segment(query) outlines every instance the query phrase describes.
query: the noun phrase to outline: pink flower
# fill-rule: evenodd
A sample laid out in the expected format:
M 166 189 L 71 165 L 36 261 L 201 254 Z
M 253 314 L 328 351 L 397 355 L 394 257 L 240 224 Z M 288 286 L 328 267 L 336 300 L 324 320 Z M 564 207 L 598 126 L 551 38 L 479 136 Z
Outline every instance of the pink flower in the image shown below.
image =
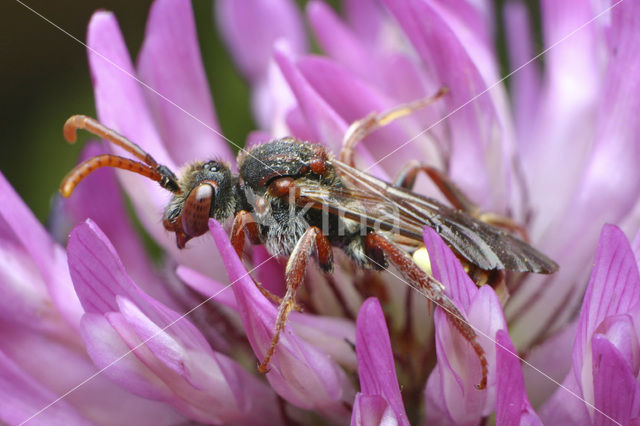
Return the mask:
M 251 87 L 253 108 L 259 128 L 247 138 L 247 145 L 286 135 L 324 144 L 338 154 L 345 131 L 353 121 L 448 88 L 448 94 L 439 102 L 374 132 L 357 147 L 357 167 L 389 181 L 408 160 L 419 160 L 445 171 L 484 211 L 506 215 L 527 227 L 533 245 L 559 262 L 561 271 L 550 276 L 509 274 L 500 298 L 490 286 L 476 287 L 438 233 L 426 228 L 424 236 L 433 274 L 476 331 L 490 367 L 486 390 L 476 390 L 481 370 L 477 357 L 438 307 L 431 325 L 423 296 L 413 295 L 394 270 L 380 273 L 358 271 L 337 253 L 334 275 L 325 276 L 311 266 L 298 301 L 305 311 L 292 313 L 266 377 L 254 370 L 269 345 L 277 308 L 254 287 L 254 279 L 275 294 L 283 294 L 283 264 L 256 246 L 244 264 L 236 255 L 221 224 L 211 220 L 209 235 L 191 241 L 186 250 L 178 250 L 159 219 L 169 195 L 154 183 L 132 174 L 102 170 L 83 181 L 72 198 L 56 206 L 53 233 L 69 237 L 66 250 L 48 235 L 2 177 L 0 187 L 0 279 L 1 300 L 0 391 L 0 419 L 8 423 L 172 424 L 193 421 L 205 423 L 312 423 L 320 416 L 336 423 L 369 424 L 419 422 L 421 411 L 430 424 L 479 424 L 495 414 L 496 424 L 638 422 L 639 236 L 630 247 L 623 233 L 636 233 L 640 220 L 638 158 L 640 143 L 640 6 L 637 2 L 541 1 L 544 64 L 529 64 L 513 75 L 509 92 L 500 81 L 495 18 L 504 20 L 511 69 L 526 63 L 536 52 L 525 4 L 511 1 L 497 14 L 491 2 L 423 0 L 344 0 L 342 17 L 323 2 L 311 1 L 304 14 L 322 54 L 312 54 L 303 16 L 294 1 L 217 0 L 216 19 L 232 56 Z M 200 55 L 190 3 L 185 0 L 156 0 L 152 7 L 142 48 L 134 67 L 113 14 L 99 10 L 90 20 L 87 39 L 98 119 L 135 142 L 171 169 L 197 159 L 220 158 L 234 165 L 233 153 L 220 131 Z M 115 176 L 133 204 L 138 220 L 163 252 L 160 266 L 150 260 L 126 213 Z M 438 197 L 429 181 L 419 177 L 415 191 Z M 100 149 L 91 144 L 84 155 L 92 155 Z M 518 355 L 535 368 L 524 369 Z M 596 262 L 587 281 L 593 254 Z

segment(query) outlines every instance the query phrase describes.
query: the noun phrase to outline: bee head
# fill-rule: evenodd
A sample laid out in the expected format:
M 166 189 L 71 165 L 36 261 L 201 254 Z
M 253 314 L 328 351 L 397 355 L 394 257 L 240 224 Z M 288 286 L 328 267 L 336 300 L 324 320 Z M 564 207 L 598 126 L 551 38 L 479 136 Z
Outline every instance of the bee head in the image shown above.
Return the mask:
M 222 162 L 213 160 L 211 161 L 194 163 L 187 167 L 178 182 L 180 191 L 174 194 L 165 211 L 163 223 L 166 229 L 176 233 L 176 240 L 179 248 L 183 248 L 188 240 L 208 232 L 208 221 L 210 217 L 223 222 L 235 213 L 237 204 L 237 177 L 233 175 L 229 166 Z

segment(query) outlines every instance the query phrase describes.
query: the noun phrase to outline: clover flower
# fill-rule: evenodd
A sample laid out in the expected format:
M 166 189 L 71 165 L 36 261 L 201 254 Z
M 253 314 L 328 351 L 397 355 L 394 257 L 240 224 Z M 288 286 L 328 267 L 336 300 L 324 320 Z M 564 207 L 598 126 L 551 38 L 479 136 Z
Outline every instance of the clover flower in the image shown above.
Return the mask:
M 222 224 L 210 221 L 211 237 L 193 240 L 181 251 L 158 220 L 169 196 L 152 182 L 126 173 L 100 170 L 83 182 L 71 199 L 56 205 L 52 233 L 69 236 L 65 251 L 41 226 L 2 177 L 0 186 L 0 283 L 1 289 L 0 398 L 0 419 L 8 423 L 122 424 L 231 423 L 311 423 L 322 417 L 333 423 L 372 424 L 410 424 L 423 417 L 431 424 L 479 424 L 494 415 L 497 424 L 638 422 L 640 233 L 630 246 L 625 235 L 635 233 L 639 225 L 638 180 L 640 61 L 640 6 L 637 2 L 541 1 L 542 33 L 546 49 L 544 65 L 529 64 L 513 75 L 509 93 L 499 79 L 493 3 L 425 0 L 344 0 L 342 17 L 319 0 L 308 3 L 305 18 L 323 54 L 312 54 L 303 16 L 293 1 L 218 0 L 216 18 L 231 53 L 251 87 L 253 109 L 259 129 L 247 138 L 247 145 L 286 135 L 328 145 L 336 154 L 350 122 L 428 95 L 445 85 L 450 91 L 442 101 L 374 132 L 357 147 L 358 167 L 389 181 L 405 162 L 418 159 L 444 170 L 484 211 L 507 215 L 526 226 L 533 245 L 557 260 L 562 269 L 552 276 L 510 274 L 500 296 L 489 286 L 476 287 L 438 233 L 426 228 L 424 238 L 434 276 L 477 331 L 490 368 L 487 389 L 474 389 L 481 371 L 476 355 L 436 307 L 432 326 L 424 298 L 411 293 L 394 270 L 378 273 L 357 270 L 341 257 L 331 278 L 310 267 L 300 301 L 306 312 L 293 312 L 265 377 L 254 370 L 269 344 L 277 309 L 254 285 L 254 279 L 276 295 L 284 290 L 283 264 L 256 246 L 244 264 L 232 248 Z M 87 44 L 99 120 L 137 143 L 171 169 L 196 159 L 219 158 L 234 164 L 230 147 L 221 136 L 200 56 L 190 2 L 183 0 L 156 0 L 152 6 L 143 45 L 134 68 L 113 13 L 97 11 L 89 24 Z M 503 12 L 511 68 L 516 68 L 535 55 L 532 33 L 524 4 L 511 1 Z M 166 252 L 160 267 L 151 262 L 136 235 L 116 183 L 116 175 L 146 231 Z M 419 178 L 415 191 L 435 195 L 427 180 Z M 101 148 L 91 144 L 83 155 L 91 155 Z

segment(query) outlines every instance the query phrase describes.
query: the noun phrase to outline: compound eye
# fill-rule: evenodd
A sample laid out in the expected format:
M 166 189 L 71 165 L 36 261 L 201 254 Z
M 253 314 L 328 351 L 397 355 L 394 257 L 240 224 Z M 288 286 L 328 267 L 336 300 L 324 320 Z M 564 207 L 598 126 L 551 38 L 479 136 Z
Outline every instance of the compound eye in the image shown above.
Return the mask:
M 193 189 L 187 198 L 181 215 L 182 219 L 182 229 L 185 234 L 190 237 L 195 237 L 204 234 L 208 229 L 209 211 L 214 200 L 215 188 L 209 183 L 203 183 Z

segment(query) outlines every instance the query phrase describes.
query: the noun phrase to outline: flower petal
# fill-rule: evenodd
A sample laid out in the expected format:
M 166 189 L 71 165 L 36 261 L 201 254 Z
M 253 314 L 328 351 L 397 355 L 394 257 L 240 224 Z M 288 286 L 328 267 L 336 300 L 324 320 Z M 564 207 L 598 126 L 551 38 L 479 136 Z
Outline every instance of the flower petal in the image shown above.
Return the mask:
M 379 48 L 382 43 L 380 39 L 385 37 L 380 37 L 382 31 L 384 27 L 386 15 L 382 6 L 377 0 L 345 0 L 343 3 L 343 10 L 350 27 L 352 27 L 362 41 L 371 47 L 375 48 Z
M 358 393 L 355 398 L 351 420 L 351 426 L 394 426 L 400 424 L 399 420 L 396 416 L 396 414 L 385 398 L 379 395 L 366 395 L 362 393 Z
M 524 65 L 534 57 L 533 34 L 531 29 L 530 20 L 526 5 L 521 2 L 509 2 L 504 5 L 504 15 L 503 19 L 507 35 L 506 39 L 510 61 L 511 70 L 519 70 L 510 77 L 513 96 L 513 107 L 518 136 L 517 141 L 522 142 L 527 140 L 534 130 L 535 122 L 531 119 L 537 110 L 540 96 L 541 77 L 539 69 L 533 64 Z
M 290 322 L 298 335 L 308 341 L 313 342 L 319 348 L 331 356 L 339 363 L 348 369 L 355 370 L 356 362 L 354 352 L 352 348 L 355 343 L 355 329 L 352 321 L 337 318 L 303 315 L 293 312 L 290 317 Z M 208 278 L 197 272 L 181 266 L 177 271 L 178 276 L 188 285 L 206 297 L 221 303 L 239 313 L 239 310 L 233 292 L 225 291 L 229 287 Z M 258 276 L 269 275 L 270 263 L 276 263 L 274 258 L 266 259 L 256 258 Z M 271 274 L 280 277 L 284 277 L 284 269 L 277 267 L 271 270 Z M 264 280 L 260 280 L 264 287 L 268 289 Z
M 289 0 L 280 0 L 276 2 L 265 0 L 256 1 L 238 0 L 221 0 L 216 3 L 216 18 L 225 40 L 234 59 L 247 78 L 254 82 L 263 78 L 266 73 L 273 49 L 274 43 L 279 39 L 285 39 L 294 53 L 298 54 L 307 51 L 307 43 L 300 13 L 294 2 Z
M 68 199 L 61 199 L 57 207 L 59 216 L 58 221 L 64 222 L 65 231 L 57 230 L 63 232 L 65 243 L 72 228 L 87 218 L 91 218 L 109 238 L 120 254 L 126 269 L 131 276 L 142 285 L 145 292 L 168 304 L 175 303 L 167 291 L 167 286 L 157 285 L 158 277 L 152 265 L 136 229 L 130 219 L 121 193 L 118 187 L 114 170 L 110 168 L 103 168 L 95 171 L 85 178 Z M 80 157 L 81 161 L 106 152 L 96 143 L 91 143 L 86 145 Z
M 179 278 L 192 288 L 204 296 L 222 304 L 235 310 L 237 310 L 236 302 L 232 292 L 223 291 L 227 289 L 228 285 L 224 285 L 196 271 L 184 266 L 179 266 L 176 271 Z
M 640 397 L 640 385 L 636 380 L 635 375 L 627 361 L 606 336 L 595 335 L 592 341 L 592 347 L 594 363 L 593 367 L 594 404 L 600 411 L 594 411 L 594 424 L 599 425 L 610 424 L 614 422 L 621 424 L 632 424 L 631 418 L 637 421 L 640 415 L 639 406 L 636 400 Z
M 611 28 L 609 36 L 610 59 L 606 74 L 601 78 L 604 83 L 602 98 L 598 113 L 599 121 L 595 130 L 595 142 L 576 198 L 581 211 L 590 211 L 589 219 L 598 223 L 606 221 L 617 223 L 637 204 L 637 195 L 640 190 L 640 176 L 635 159 L 640 155 L 640 124 L 636 119 L 640 113 L 640 73 L 632 72 L 640 69 L 640 33 L 637 29 L 640 25 L 640 5 L 636 2 L 623 3 L 611 10 Z
M 234 157 L 232 151 L 220 133 L 220 127 L 217 121 L 200 53 L 191 3 L 180 0 L 156 0 L 152 6 L 147 24 L 144 42 L 138 60 L 138 69 L 142 80 L 153 88 L 153 92 L 146 89 L 144 93 L 156 120 L 157 126 L 174 161 L 178 164 L 216 157 L 232 163 Z
M 428 252 L 434 277 L 446 286 L 446 294 L 458 303 L 465 312 L 470 308 L 472 298 L 478 293 L 477 287 L 471 280 L 464 270 L 460 262 L 453 254 L 436 231 L 429 227 L 425 227 L 423 235 L 425 246 Z
M 0 396 L 3 402 L 0 406 L 0 419 L 8 424 L 20 424 L 26 421 L 33 425 L 48 425 L 55 421 L 61 424 L 86 425 L 93 423 L 83 416 L 65 400 L 59 401 L 41 413 L 38 412 L 58 397 L 43 385 L 35 380 L 25 371 L 16 364 L 0 350 Z
M 98 116 L 103 123 L 134 141 L 153 156 L 158 162 L 175 171 L 175 164 L 159 137 L 135 74 L 128 52 L 114 16 L 110 13 L 100 11 L 93 15 L 89 25 L 88 33 L 89 63 L 92 75 Z M 211 257 L 212 246 L 210 241 L 205 245 L 206 237 L 190 243 L 189 250 L 177 250 L 175 240 L 175 236 L 164 229 L 159 218 L 168 202 L 169 194 L 154 182 L 129 172 L 123 171 L 118 176 L 137 212 L 140 220 L 151 236 L 181 263 L 213 276 L 220 273 L 221 269 L 217 256 Z
M 151 392 L 153 397 L 167 397 L 157 393 L 163 389 L 155 384 L 158 379 L 171 390 L 166 401 L 191 418 L 201 421 L 215 420 L 220 422 L 257 420 L 277 416 L 274 406 L 273 396 L 267 388 L 233 361 L 222 355 L 213 352 L 202 334 L 190 321 L 145 294 L 128 277 L 113 247 L 96 225 L 89 221 L 75 228 L 70 237 L 68 251 L 74 284 L 83 304 L 90 313 L 106 315 L 109 323 L 128 347 L 133 349 L 136 357 L 158 378 L 150 381 L 147 371 L 139 372 L 132 384 L 128 379 L 129 375 L 122 371 L 116 377 L 123 378 L 122 385 L 133 391 Z M 106 350 L 102 345 L 102 351 L 90 351 L 94 356 Z M 101 344 L 94 342 L 90 345 L 98 349 Z M 107 357 L 119 357 L 110 352 Z M 132 363 L 127 368 L 136 368 Z
M 302 408 L 317 410 L 334 419 L 343 419 L 348 415 L 343 404 L 353 398 L 354 392 L 343 371 L 330 358 L 296 336 L 288 324 L 282 332 L 278 346 L 270 365 L 271 370 L 266 375 L 268 381 L 276 392 L 292 404 Z M 219 223 L 211 218 L 210 229 L 226 266 L 247 336 L 254 351 L 260 359 L 264 356 L 270 343 L 276 316 L 276 309 L 258 290 L 231 245 L 225 231 Z
M 496 335 L 496 346 L 497 354 L 496 361 L 497 381 L 496 388 L 497 392 L 496 413 L 496 424 L 542 425 L 541 422 L 528 400 L 525 388 L 521 365 L 516 351 L 507 332 L 503 330 L 499 330 Z
M 327 145 L 336 152 L 340 151 L 343 137 L 348 127 L 348 123 L 343 120 L 340 116 L 317 92 L 309 83 L 299 69 L 285 47 L 280 44 L 276 46 L 274 57 L 295 96 L 306 121 L 307 127 L 313 135 L 313 140 Z M 356 150 L 363 161 L 373 165 L 373 159 L 363 146 L 359 145 Z M 386 175 L 378 166 L 370 171 L 383 179 Z
M 633 253 L 625 236 L 618 228 L 612 225 L 604 225 L 597 250 L 592 275 L 583 302 L 573 354 L 573 367 L 574 373 L 579 380 L 585 399 L 593 402 L 592 363 L 592 357 L 590 345 L 591 336 L 606 317 L 629 312 L 631 308 L 635 308 L 640 300 L 640 275 Z
M 442 309 L 436 309 L 434 316 L 436 332 L 436 347 L 438 363 L 427 383 L 425 402 L 428 408 L 429 418 L 434 419 L 445 412 L 457 424 L 474 423 L 494 410 L 496 398 L 496 352 L 494 340 L 498 330 L 506 330 L 506 325 L 499 301 L 494 291 L 489 286 L 483 286 L 478 290 L 464 271 L 459 261 L 435 231 L 425 227 L 425 245 L 429 253 L 434 277 L 445 285 L 447 295 L 461 307 L 461 311 L 476 331 L 478 341 L 484 350 L 489 367 L 487 390 L 480 393 L 474 386 L 479 382 L 481 372 L 478 357 L 456 329 L 451 325 Z
M 324 52 L 337 62 L 343 65 L 362 79 L 380 87 L 382 83 L 377 72 L 377 63 L 358 37 L 339 18 L 334 10 L 324 2 L 318 1 L 311 1 L 307 8 L 307 12 L 311 26 Z M 343 99 L 347 101 L 352 100 L 346 95 Z
M 382 112 L 398 106 L 398 101 L 389 98 L 332 60 L 311 56 L 297 60 L 297 67 L 311 87 L 345 122 L 350 124 L 367 116 L 374 112 Z M 366 138 L 358 145 L 366 148 L 373 158 L 379 159 L 388 176 L 393 175 L 405 164 L 418 158 L 431 162 L 439 163 L 440 155 L 436 141 L 420 132 L 429 127 L 432 121 L 422 121 L 423 114 L 416 113 L 400 121 L 388 124 L 379 129 L 372 135 Z M 427 92 L 416 92 L 412 101 L 427 96 Z M 413 141 L 394 152 L 403 143 L 408 140 Z M 371 163 L 362 162 L 363 166 L 371 167 Z M 385 158 L 393 151 L 393 155 Z
M 482 68 L 477 67 L 443 11 L 434 4 L 418 0 L 399 2 L 384 0 L 384 4 L 389 9 L 411 41 L 425 67 L 434 71 L 439 82 L 449 88 L 450 92 L 447 96 L 450 111 L 456 112 L 447 119 L 451 136 L 450 177 L 481 205 L 493 211 L 502 211 L 504 207 L 508 167 L 507 159 L 503 156 L 508 154 L 510 133 L 505 118 L 497 116 L 496 109 L 502 102 L 497 92 L 489 92 L 487 96 L 477 96 L 496 80 L 488 82 L 481 74 Z M 468 104 L 472 98 L 474 103 Z
M 56 244 L 40 223 L 14 190 L 4 176 L 0 172 L 0 197 L 3 201 L 0 205 L 0 247 L 8 249 L 10 245 L 28 256 L 33 262 L 41 278 L 46 285 L 50 296 L 56 308 L 68 324 L 78 329 L 82 310 L 70 280 L 64 250 Z
M 397 379 L 391 346 L 384 316 L 378 298 L 369 298 L 363 304 L 359 312 L 356 325 L 357 329 L 356 340 L 356 351 L 358 359 L 358 370 L 362 396 L 380 395 L 392 407 L 397 423 L 407 425 L 409 424 Z
M 101 11 L 94 13 L 89 24 L 87 39 L 89 62 L 93 83 L 96 108 L 100 121 L 136 143 L 149 153 L 160 163 L 175 170 L 175 164 L 162 143 L 153 122 L 115 17 L 109 12 Z M 152 181 L 127 172 L 121 172 L 118 176 L 136 209 L 139 217 L 147 230 L 159 241 L 166 240 L 167 236 L 158 223 L 158 212 L 162 211 L 168 200 L 168 194 Z M 122 149 L 110 147 L 116 151 L 122 153 Z

